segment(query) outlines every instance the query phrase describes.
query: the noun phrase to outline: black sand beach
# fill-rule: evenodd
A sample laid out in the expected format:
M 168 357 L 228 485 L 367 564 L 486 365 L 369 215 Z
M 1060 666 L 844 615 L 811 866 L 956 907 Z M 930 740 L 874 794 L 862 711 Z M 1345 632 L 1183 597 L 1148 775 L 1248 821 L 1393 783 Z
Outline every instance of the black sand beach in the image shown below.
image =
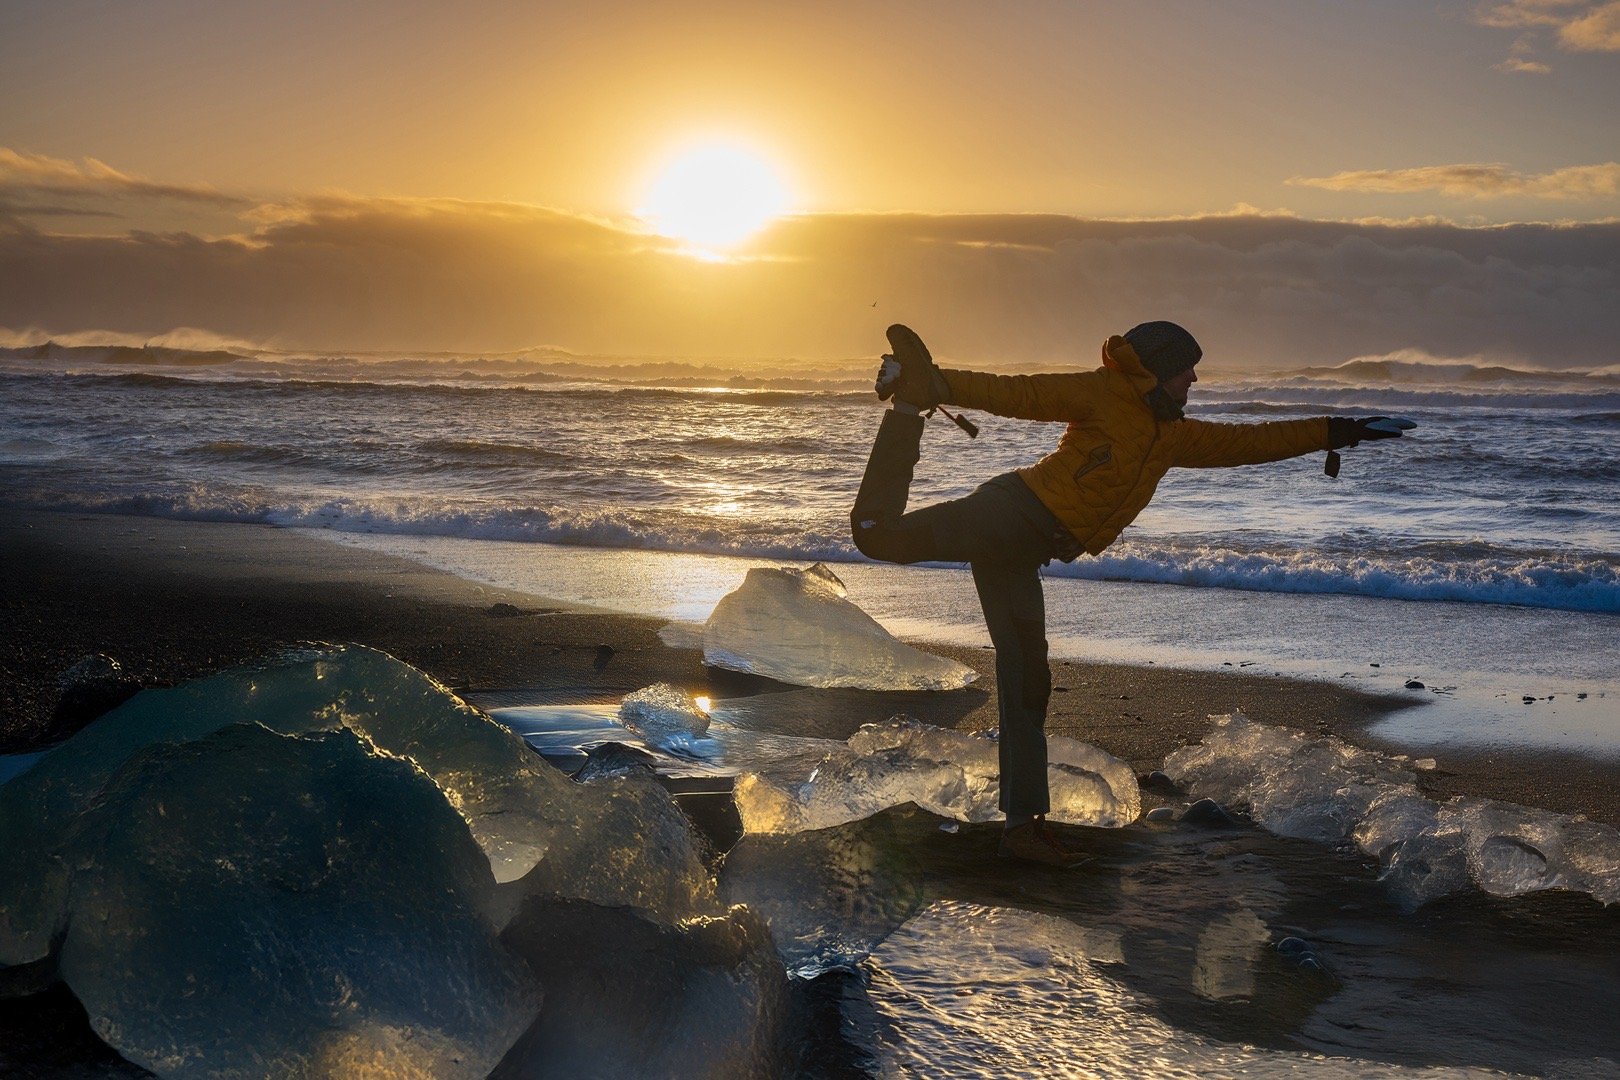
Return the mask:
M 669 648 L 657 636 L 661 621 L 582 608 L 560 601 L 481 586 L 405 560 L 344 547 L 274 527 L 71 513 L 13 512 L 0 524 L 0 565 L 5 566 L 0 621 L 0 753 L 41 748 L 68 736 L 78 721 L 56 716 L 59 674 L 86 654 L 106 653 L 142 685 L 172 684 L 255 659 L 286 645 L 304 641 L 356 642 L 386 650 L 458 690 L 534 689 L 554 700 L 598 698 L 666 681 L 725 696 L 739 691 L 736 684 L 704 668 L 697 650 Z M 1057 664 L 1048 731 L 1093 743 L 1146 772 L 1158 767 L 1168 752 L 1203 736 L 1211 716 L 1240 710 L 1256 720 L 1330 733 L 1370 746 L 1366 725 L 1411 701 L 1359 692 L 1328 683 L 1251 675 L 1063 661 Z M 1430 796 L 1474 795 L 1538 806 L 1620 825 L 1620 765 L 1578 756 L 1501 751 L 1436 754 L 1440 768 L 1419 775 Z M 990 650 L 927 644 L 979 671 L 971 710 L 951 695 L 895 694 L 895 711 L 970 731 L 995 726 L 994 671 Z

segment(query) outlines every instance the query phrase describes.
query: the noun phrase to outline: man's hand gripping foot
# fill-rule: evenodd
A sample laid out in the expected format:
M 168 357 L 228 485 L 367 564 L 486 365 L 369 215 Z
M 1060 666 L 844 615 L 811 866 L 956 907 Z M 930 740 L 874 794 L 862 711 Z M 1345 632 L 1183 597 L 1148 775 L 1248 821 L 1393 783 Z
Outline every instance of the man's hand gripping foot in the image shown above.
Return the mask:
M 902 324 L 893 324 L 885 332 L 893 353 L 884 355 L 874 386 L 875 391 L 880 400 L 894 399 L 896 409 L 929 416 L 937 408 L 973 438 L 979 433 L 977 427 L 965 418 L 951 413 L 940 406 L 949 391 L 943 376 L 935 366 L 927 348 L 916 333 Z

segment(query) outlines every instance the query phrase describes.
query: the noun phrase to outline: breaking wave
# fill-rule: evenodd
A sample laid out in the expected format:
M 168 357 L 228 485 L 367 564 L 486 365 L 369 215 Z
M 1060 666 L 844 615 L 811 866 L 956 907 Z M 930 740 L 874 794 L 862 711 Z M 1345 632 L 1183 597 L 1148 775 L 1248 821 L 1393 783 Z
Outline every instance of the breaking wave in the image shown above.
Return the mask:
M 804 561 L 862 562 L 841 522 L 802 522 L 656 508 L 483 507 L 423 499 L 314 499 L 284 502 L 198 486 L 179 492 L 100 497 L 31 498 L 25 504 L 78 511 L 132 514 L 200 521 L 256 523 L 344 532 L 525 542 Z M 1044 573 L 1052 577 L 1278 593 L 1337 594 L 1407 600 L 1495 604 L 1598 613 L 1620 612 L 1620 559 L 1545 551 L 1524 554 L 1477 542 L 1432 543 L 1398 553 L 1184 546 L 1123 541 L 1099 556 L 1048 565 Z

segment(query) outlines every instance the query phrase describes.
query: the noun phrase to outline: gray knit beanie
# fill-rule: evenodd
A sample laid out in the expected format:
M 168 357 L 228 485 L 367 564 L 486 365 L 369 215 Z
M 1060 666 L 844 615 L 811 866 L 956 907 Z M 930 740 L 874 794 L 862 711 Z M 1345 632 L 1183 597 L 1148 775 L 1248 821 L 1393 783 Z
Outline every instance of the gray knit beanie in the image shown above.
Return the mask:
M 1202 358 L 1201 347 L 1189 332 L 1177 324 L 1166 321 L 1153 321 L 1137 325 L 1123 335 L 1145 367 L 1161 380 L 1171 378 L 1192 367 Z

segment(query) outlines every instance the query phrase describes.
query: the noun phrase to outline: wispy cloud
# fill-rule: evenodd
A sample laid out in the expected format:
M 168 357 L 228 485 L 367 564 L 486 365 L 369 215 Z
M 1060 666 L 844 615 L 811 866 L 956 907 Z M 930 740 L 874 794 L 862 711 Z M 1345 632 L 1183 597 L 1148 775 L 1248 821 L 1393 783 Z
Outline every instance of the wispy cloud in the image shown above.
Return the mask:
M 1549 65 L 1537 61 L 1529 60 L 1516 56 L 1510 56 L 1494 66 L 1495 70 L 1525 74 L 1548 74 L 1553 70 Z
M 0 146 L 0 225 L 26 229 L 31 217 L 113 217 L 112 202 L 140 199 L 147 201 L 179 202 L 218 209 L 245 209 L 254 204 L 250 199 L 203 185 L 167 183 L 131 175 L 91 156 L 77 162 Z
M 1556 47 L 1564 52 L 1620 52 L 1620 0 L 1491 0 L 1475 8 L 1474 21 L 1485 26 L 1523 31 L 1508 58 L 1496 65 L 1498 71 L 1545 74 L 1552 69 L 1546 63 L 1527 58 L 1535 49 L 1536 39 L 1543 34 L 1550 34 Z
M 1501 164 L 1454 164 L 1401 169 L 1345 171 L 1324 177 L 1292 177 L 1286 182 L 1291 185 L 1312 187 L 1335 191 L 1402 193 L 1434 191 L 1453 197 L 1482 199 L 1511 196 L 1561 200 L 1589 199 L 1613 196 L 1620 192 L 1620 163 L 1610 162 L 1596 165 L 1574 166 L 1539 174 L 1521 173 Z

